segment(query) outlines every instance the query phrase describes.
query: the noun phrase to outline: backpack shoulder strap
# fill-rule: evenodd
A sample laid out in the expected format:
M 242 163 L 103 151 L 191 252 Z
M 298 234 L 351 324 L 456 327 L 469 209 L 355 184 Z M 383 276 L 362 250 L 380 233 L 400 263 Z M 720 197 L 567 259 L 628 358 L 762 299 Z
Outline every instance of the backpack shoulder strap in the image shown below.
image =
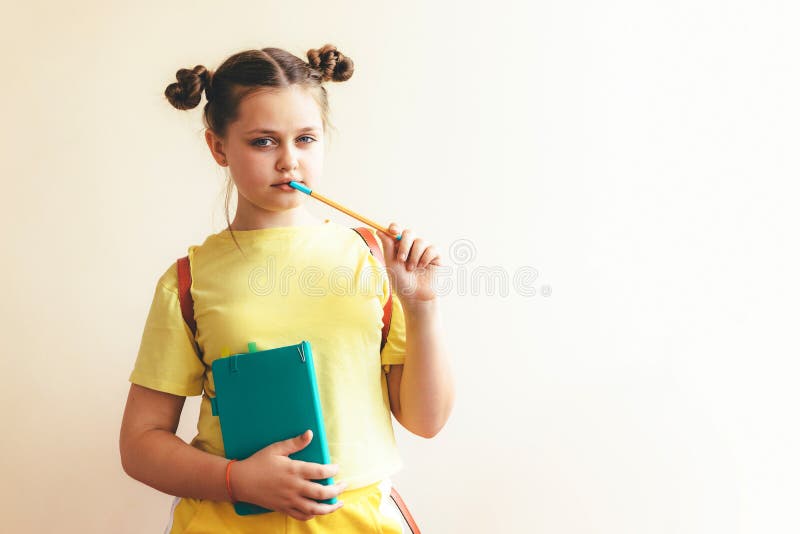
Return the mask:
M 365 227 L 357 227 L 352 229 L 357 232 L 369 247 L 372 255 L 376 257 L 381 264 L 385 266 L 385 260 L 382 250 L 375 237 L 369 229 Z M 381 352 L 387 340 L 390 327 L 392 312 L 392 293 L 390 285 L 388 298 L 383 310 L 383 319 L 382 338 L 380 348 Z
M 202 357 L 201 352 L 195 338 L 196 336 L 196 322 L 194 317 L 193 300 L 190 289 L 192 283 L 189 259 L 188 255 L 177 260 L 178 288 L 178 293 L 181 310 L 183 318 L 192 333 L 194 343 L 198 353 Z

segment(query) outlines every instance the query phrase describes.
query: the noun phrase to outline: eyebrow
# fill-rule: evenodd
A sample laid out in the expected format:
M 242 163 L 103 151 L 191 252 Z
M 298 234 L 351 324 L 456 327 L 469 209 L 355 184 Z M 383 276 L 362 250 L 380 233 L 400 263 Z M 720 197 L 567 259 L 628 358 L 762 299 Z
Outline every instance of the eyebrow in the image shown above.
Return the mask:
M 280 133 L 279 131 L 273 130 L 258 128 L 245 132 L 248 134 L 256 133 L 273 134 Z M 319 128 L 312 126 L 308 126 L 297 130 L 296 134 L 299 133 L 313 131 L 318 131 Z

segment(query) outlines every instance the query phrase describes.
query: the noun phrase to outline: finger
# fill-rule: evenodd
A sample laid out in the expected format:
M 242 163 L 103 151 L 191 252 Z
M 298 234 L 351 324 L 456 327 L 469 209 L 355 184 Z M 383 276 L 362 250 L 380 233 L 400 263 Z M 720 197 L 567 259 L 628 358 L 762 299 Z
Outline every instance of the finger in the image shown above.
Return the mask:
M 337 510 L 343 506 L 344 502 L 340 501 L 335 504 L 328 504 L 318 503 L 315 501 L 308 499 L 303 499 L 300 504 L 296 505 L 295 508 L 303 514 L 314 516 L 327 514 Z
M 428 247 L 428 243 L 420 237 L 414 240 L 409 253 L 408 259 L 406 261 L 406 268 L 410 271 L 414 270 L 418 265 L 420 259 Z
M 418 265 L 423 268 L 425 267 L 434 260 L 438 258 L 438 252 L 435 246 L 431 246 L 433 245 L 427 247 L 422 255 L 419 260 Z
M 397 253 L 397 260 L 405 262 L 407 258 L 415 237 L 415 235 L 413 231 L 409 229 L 405 229 L 402 233 L 402 239 L 398 242 Z
M 397 242 L 396 236 L 400 233 L 402 229 L 400 225 L 397 223 L 393 221 L 394 222 L 391 222 L 387 228 L 390 232 L 392 235 L 391 237 L 387 236 L 388 237 L 396 242 Z
M 302 521 L 307 521 L 313 518 L 315 516 L 307 514 L 296 508 L 289 508 L 287 514 L 295 519 Z
M 308 480 L 321 480 L 335 476 L 338 472 L 339 468 L 337 464 L 322 464 L 311 462 L 307 462 L 299 460 L 292 460 L 295 472 L 305 479 Z
M 346 483 L 342 483 L 327 485 L 309 481 L 305 481 L 301 483 L 300 494 L 307 498 L 318 500 L 325 500 L 333 498 L 339 495 L 344 490 L 347 485 Z
M 267 447 L 271 453 L 286 456 L 303 449 L 313 440 L 313 431 L 309 429 L 303 433 L 292 438 L 274 443 Z
M 394 258 L 396 255 L 396 248 L 399 242 L 392 236 L 394 236 L 400 233 L 400 227 L 396 222 L 392 222 L 387 226 L 387 230 L 393 235 L 388 237 L 383 231 L 376 232 L 381 240 L 383 247 L 385 258 Z

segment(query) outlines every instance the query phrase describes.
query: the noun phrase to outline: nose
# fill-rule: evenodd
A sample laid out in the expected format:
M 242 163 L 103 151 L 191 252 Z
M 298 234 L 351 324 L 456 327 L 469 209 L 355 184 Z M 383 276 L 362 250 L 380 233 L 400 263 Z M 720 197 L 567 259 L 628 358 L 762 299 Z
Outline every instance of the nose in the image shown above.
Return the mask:
M 279 154 L 276 164 L 279 171 L 284 172 L 292 171 L 296 169 L 298 165 L 297 155 L 295 149 L 289 144 L 284 144 L 284 145 Z

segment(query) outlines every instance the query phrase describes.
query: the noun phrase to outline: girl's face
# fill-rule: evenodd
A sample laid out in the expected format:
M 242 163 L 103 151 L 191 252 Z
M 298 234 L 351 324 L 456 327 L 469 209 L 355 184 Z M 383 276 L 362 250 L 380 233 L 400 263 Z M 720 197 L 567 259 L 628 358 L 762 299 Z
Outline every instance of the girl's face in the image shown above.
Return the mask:
M 215 159 L 222 165 L 228 165 L 239 194 L 237 217 L 250 221 L 274 219 L 274 215 L 302 206 L 305 194 L 286 185 L 279 185 L 291 180 L 302 182 L 311 189 L 322 176 L 324 148 L 324 132 L 319 106 L 309 93 L 295 85 L 283 89 L 257 92 L 249 95 L 240 102 L 237 120 L 229 125 L 227 140 L 219 140 L 209 131 L 206 136 Z

